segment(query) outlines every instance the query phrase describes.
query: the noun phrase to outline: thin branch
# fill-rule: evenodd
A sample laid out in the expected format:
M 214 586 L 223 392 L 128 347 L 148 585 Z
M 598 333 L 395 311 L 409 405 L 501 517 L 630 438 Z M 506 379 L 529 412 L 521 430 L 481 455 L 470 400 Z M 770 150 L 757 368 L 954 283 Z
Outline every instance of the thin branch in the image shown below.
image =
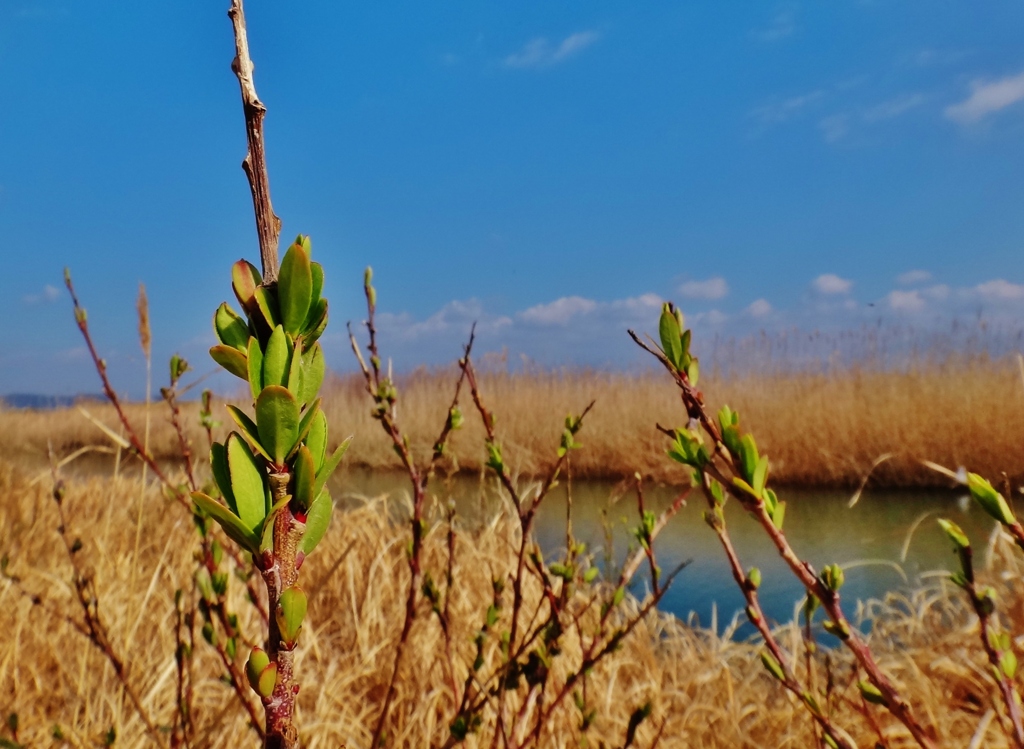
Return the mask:
M 242 163 L 251 190 L 261 254 L 263 283 L 269 285 L 276 282 L 278 270 L 278 248 L 282 222 L 274 212 L 271 201 L 264 139 L 263 120 L 267 110 L 257 94 L 253 77 L 254 66 L 249 51 L 243 5 L 242 0 L 232 0 L 228 14 L 233 26 L 236 54 L 232 62 L 232 70 L 238 79 L 245 118 L 248 152 Z

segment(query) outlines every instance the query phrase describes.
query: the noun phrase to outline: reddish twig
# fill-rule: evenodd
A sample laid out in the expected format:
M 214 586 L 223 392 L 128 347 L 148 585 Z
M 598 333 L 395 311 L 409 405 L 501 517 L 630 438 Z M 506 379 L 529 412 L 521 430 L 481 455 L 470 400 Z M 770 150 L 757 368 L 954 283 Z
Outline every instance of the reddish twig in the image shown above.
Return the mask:
M 914 716 L 909 704 L 900 694 L 878 665 L 867 643 L 850 624 L 841 609 L 839 592 L 831 588 L 816 574 L 812 566 L 799 558 L 790 545 L 784 533 L 777 527 L 766 509 L 764 499 L 748 487 L 733 482 L 734 459 L 724 444 L 721 431 L 706 411 L 701 394 L 692 386 L 687 375 L 678 371 L 663 352 L 646 344 L 633 330 L 628 333 L 635 343 L 659 360 L 676 382 L 688 417 L 697 421 L 713 442 L 712 454 L 703 470 L 726 488 L 758 521 L 787 565 L 806 590 L 817 598 L 831 621 L 832 630 L 849 649 L 866 672 L 871 683 L 878 691 L 886 707 L 909 731 L 923 749 L 935 749 L 934 740 Z M 715 457 L 721 457 L 724 467 L 715 462 Z M 659 427 L 664 433 L 673 434 L 669 431 Z

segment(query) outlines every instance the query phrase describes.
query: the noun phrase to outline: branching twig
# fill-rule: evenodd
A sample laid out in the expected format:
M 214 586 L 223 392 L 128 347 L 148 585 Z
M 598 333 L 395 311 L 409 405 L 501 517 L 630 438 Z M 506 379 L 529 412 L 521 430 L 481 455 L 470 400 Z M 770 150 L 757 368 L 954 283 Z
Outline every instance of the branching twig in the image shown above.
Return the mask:
M 57 529 L 72 567 L 72 579 L 73 587 L 83 615 L 82 626 L 76 628 L 85 635 L 109 662 L 122 688 L 145 727 L 149 738 L 158 746 L 163 747 L 164 743 L 153 721 L 145 709 L 135 688 L 129 679 L 125 662 L 115 650 L 99 612 L 99 603 L 93 578 L 80 566 L 77 555 L 83 546 L 79 539 L 71 540 L 64 510 L 65 487 L 58 475 L 53 454 L 50 449 L 53 483 L 52 495 L 58 510 L 59 522 Z
M 416 613 L 417 605 L 424 579 L 421 559 L 425 529 L 423 514 L 428 485 L 446 451 L 450 434 L 461 425 L 462 416 L 458 409 L 459 396 L 467 374 L 464 370 L 460 373 L 443 427 L 433 444 L 431 456 L 424 466 L 418 466 L 410 448 L 408 439 L 402 432 L 397 419 L 397 390 L 389 372 L 386 377 L 382 372 L 375 325 L 376 293 L 372 285 L 372 272 L 367 268 L 364 284 L 367 309 L 368 350 L 371 357 L 368 367 L 349 325 L 350 344 L 362 371 L 366 388 L 375 404 L 374 415 L 391 441 L 411 482 L 413 494 L 413 513 L 410 521 L 412 540 L 408 561 L 410 575 L 403 624 L 383 705 L 375 725 L 371 746 L 378 747 L 395 693 L 395 686 Z M 434 601 L 450 653 L 449 630 L 447 618 L 447 602 L 444 610 L 439 609 Z M 456 703 L 459 699 L 453 672 L 449 668 L 449 685 Z M 474 341 L 473 331 L 465 347 L 465 356 L 469 357 Z M 454 550 L 449 550 L 449 587 L 451 583 L 451 567 Z M 450 533 L 450 543 L 455 538 Z
M 909 731 L 923 749 L 935 749 L 935 742 L 913 715 L 909 704 L 898 692 L 893 684 L 880 668 L 866 642 L 850 624 L 843 613 L 837 588 L 827 585 L 815 572 L 812 566 L 798 557 L 768 511 L 763 497 L 744 482 L 733 482 L 733 476 L 739 478 L 731 451 L 724 445 L 722 432 L 706 411 L 701 394 L 690 383 L 688 376 L 669 361 L 664 352 L 647 344 L 631 329 L 629 334 L 636 344 L 658 359 L 671 375 L 679 388 L 682 401 L 689 419 L 696 420 L 711 438 L 713 445 L 702 471 L 728 491 L 757 519 L 783 559 L 806 590 L 817 598 L 831 621 L 831 631 L 843 641 L 866 672 L 871 683 L 878 692 L 878 698 L 887 708 Z M 663 433 L 675 434 L 662 428 Z M 714 459 L 721 458 L 721 465 Z

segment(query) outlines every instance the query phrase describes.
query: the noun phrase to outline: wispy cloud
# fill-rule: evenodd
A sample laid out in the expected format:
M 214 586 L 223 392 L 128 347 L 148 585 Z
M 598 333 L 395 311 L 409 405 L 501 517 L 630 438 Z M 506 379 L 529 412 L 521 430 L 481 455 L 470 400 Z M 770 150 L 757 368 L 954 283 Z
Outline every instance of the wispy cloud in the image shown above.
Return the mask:
M 803 113 L 814 104 L 822 100 L 825 95 L 825 90 L 816 90 L 784 99 L 773 101 L 755 108 L 750 112 L 750 116 L 766 125 L 783 123 L 795 118 Z
M 553 325 L 567 325 L 574 316 L 590 314 L 598 307 L 596 301 L 577 296 L 572 296 L 561 298 L 550 303 L 533 306 L 519 313 L 519 319 L 542 326 Z
M 902 285 L 909 286 L 928 282 L 933 278 L 932 273 L 926 270 L 916 269 L 905 272 L 897 277 L 897 282 Z
M 851 291 L 853 284 L 852 280 L 844 279 L 835 274 L 827 273 L 819 276 L 812 282 L 811 287 L 814 292 L 824 296 L 845 295 Z
M 592 30 L 587 30 L 569 35 L 560 42 L 554 43 L 543 37 L 534 38 L 528 42 L 517 52 L 506 57 L 503 62 L 506 67 L 516 69 L 537 69 L 549 67 L 569 59 L 599 40 L 601 34 Z
M 48 284 L 43 287 L 42 292 L 24 295 L 22 298 L 23 303 L 30 305 L 48 304 L 57 300 L 60 295 L 60 291 L 54 286 Z
M 971 93 L 965 100 L 947 107 L 944 111 L 946 118 L 963 125 L 976 124 L 985 118 L 1002 110 L 1024 99 L 1024 72 L 992 81 L 977 79 L 970 83 Z
M 729 293 L 729 288 L 725 279 L 721 277 L 713 277 L 705 280 L 693 280 L 682 283 L 679 287 L 679 293 L 684 297 L 693 299 L 716 300 L 724 298 Z
M 862 119 L 869 124 L 898 117 L 924 104 L 927 99 L 923 93 L 906 93 L 869 107 L 862 112 Z
M 835 114 L 823 118 L 819 121 L 818 126 L 823 138 L 830 143 L 835 143 L 847 136 L 850 131 L 850 120 L 849 115 L 843 114 Z
M 795 13 L 791 10 L 785 10 L 776 14 L 766 26 L 751 31 L 751 36 L 758 41 L 766 43 L 775 43 L 792 36 L 798 29 L 795 18 Z

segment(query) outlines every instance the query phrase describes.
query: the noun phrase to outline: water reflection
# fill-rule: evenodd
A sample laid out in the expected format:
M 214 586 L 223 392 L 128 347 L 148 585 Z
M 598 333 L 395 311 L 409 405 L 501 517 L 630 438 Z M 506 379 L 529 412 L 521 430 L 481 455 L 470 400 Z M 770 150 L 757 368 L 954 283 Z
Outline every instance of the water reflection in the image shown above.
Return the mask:
M 882 597 L 888 592 L 920 585 L 922 572 L 953 568 L 955 561 L 949 541 L 934 522 L 939 516 L 955 520 L 979 546 L 990 534 L 994 523 L 979 509 L 955 493 L 930 491 L 868 491 L 853 508 L 848 508 L 849 492 L 793 489 L 779 492 L 787 503 L 785 530 L 796 552 L 819 569 L 826 563 L 839 562 L 847 572 L 843 594 L 847 614 L 852 614 L 854 601 Z M 655 545 L 661 567 L 668 572 L 684 560 L 693 560 L 665 597 L 662 608 L 684 619 L 692 615 L 704 626 L 710 625 L 715 607 L 720 630 L 745 604 L 732 578 L 715 534 L 703 523 L 704 500 L 695 493 L 660 535 Z M 606 556 L 620 564 L 633 538 L 630 528 L 638 523 L 635 493 L 608 481 L 575 481 L 572 486 L 574 535 L 585 542 L 603 568 Z M 744 567 L 759 566 L 763 576 L 761 599 L 766 615 L 776 621 L 790 621 L 804 593 L 759 526 L 733 501 L 725 508 L 729 530 Z M 462 477 L 431 484 L 430 493 L 439 501 L 454 499 L 461 517 L 480 521 L 496 511 L 500 500 L 494 480 Z M 408 481 L 400 474 L 347 470 L 338 477 L 334 490 L 343 503 L 359 501 L 358 497 L 386 495 L 398 497 L 409 494 Z M 546 499 L 537 517 L 537 537 L 548 559 L 562 553 L 565 546 L 566 488 L 563 484 Z M 660 513 L 678 494 L 678 487 L 652 486 L 645 487 L 646 507 Z M 635 583 L 638 592 L 650 583 L 645 570 Z M 747 624 L 738 634 L 743 637 L 753 631 Z M 606 530 L 610 525 L 612 546 L 606 542 Z

